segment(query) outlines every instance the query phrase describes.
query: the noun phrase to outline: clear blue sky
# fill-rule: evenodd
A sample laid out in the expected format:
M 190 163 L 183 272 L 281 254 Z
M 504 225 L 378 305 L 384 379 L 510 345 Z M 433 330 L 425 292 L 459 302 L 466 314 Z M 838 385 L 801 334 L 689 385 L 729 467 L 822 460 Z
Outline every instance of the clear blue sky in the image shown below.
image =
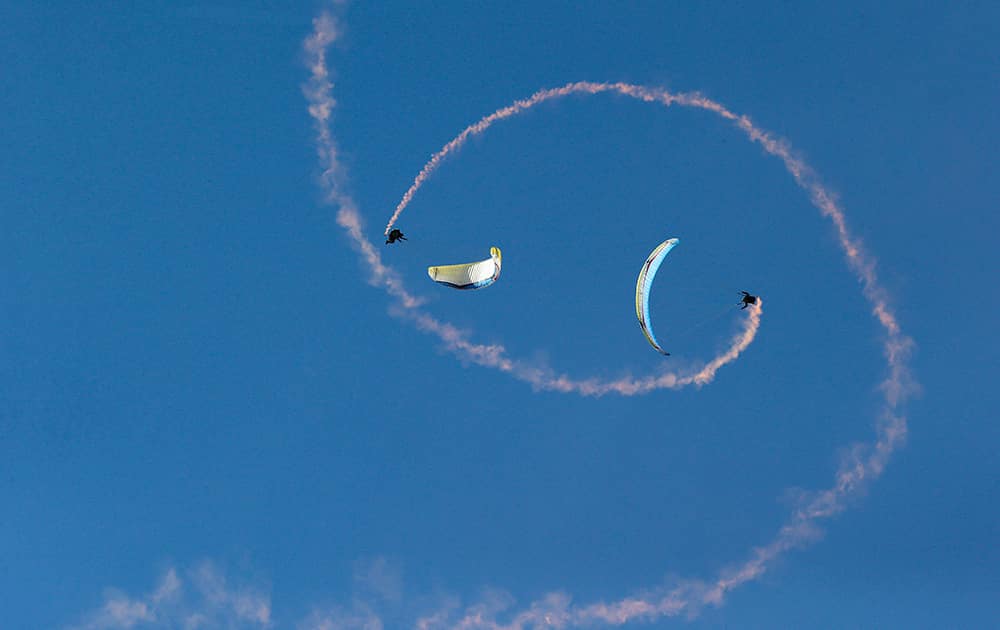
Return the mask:
M 883 366 L 877 328 L 829 228 L 780 165 L 725 123 L 703 112 L 657 108 L 612 96 L 564 99 L 499 125 L 439 170 L 399 221 L 411 241 L 382 252 L 430 310 L 519 355 L 583 376 L 652 372 L 665 360 L 646 345 L 632 312 L 635 277 L 646 254 L 667 236 L 680 237 L 654 289 L 657 334 L 679 362 L 703 360 L 723 343 L 739 319 L 733 314 L 682 334 L 749 289 L 767 298 L 761 334 L 745 355 L 704 389 L 592 400 L 536 391 L 497 372 L 460 363 L 432 339 L 390 315 L 386 296 L 371 286 L 319 189 L 313 129 L 300 88 L 308 76 L 301 45 L 321 4 L 150 2 L 124 8 L 120 3 L 4 3 L 1 10 L 0 267 L 0 626 L 6 628 L 125 627 L 177 627 L 201 614 L 204 627 L 321 628 L 324 621 L 358 622 L 378 614 L 386 628 L 403 627 L 449 600 L 463 607 L 506 595 L 518 610 L 554 590 L 578 602 L 611 601 L 680 578 L 709 580 L 770 540 L 794 508 L 796 490 L 828 487 L 845 448 L 872 438 Z M 426 158 L 470 122 L 535 90 L 579 80 L 619 81 L 704 93 L 788 140 L 839 195 L 852 228 L 875 256 L 900 322 L 918 346 L 911 366 L 924 391 L 907 406 L 911 435 L 878 481 L 824 528 L 821 541 L 783 556 L 766 574 L 692 620 L 666 619 L 637 627 L 990 627 L 1000 616 L 1000 480 L 996 254 L 1000 12 L 995 3 L 771 3 L 392 3 L 341 8 L 342 35 L 327 59 L 335 74 L 333 128 L 353 194 L 375 238 Z M 504 249 L 504 272 L 496 285 L 479 292 L 452 292 L 427 280 L 425 266 L 483 258 L 494 243 Z

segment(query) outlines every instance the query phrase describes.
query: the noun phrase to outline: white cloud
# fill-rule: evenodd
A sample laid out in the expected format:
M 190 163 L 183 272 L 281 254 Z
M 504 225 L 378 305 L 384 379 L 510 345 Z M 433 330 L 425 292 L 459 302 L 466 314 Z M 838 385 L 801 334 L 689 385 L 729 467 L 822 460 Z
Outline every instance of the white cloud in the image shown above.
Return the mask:
M 96 611 L 84 616 L 84 621 L 71 627 L 75 630 L 110 630 L 129 629 L 146 630 L 182 628 L 186 630 L 238 629 L 271 628 L 271 598 L 258 587 L 245 585 L 232 585 L 214 564 L 206 562 L 186 571 L 183 579 L 175 568 L 169 568 L 161 578 L 157 586 L 145 595 L 131 596 L 112 588 L 106 593 L 104 602 Z

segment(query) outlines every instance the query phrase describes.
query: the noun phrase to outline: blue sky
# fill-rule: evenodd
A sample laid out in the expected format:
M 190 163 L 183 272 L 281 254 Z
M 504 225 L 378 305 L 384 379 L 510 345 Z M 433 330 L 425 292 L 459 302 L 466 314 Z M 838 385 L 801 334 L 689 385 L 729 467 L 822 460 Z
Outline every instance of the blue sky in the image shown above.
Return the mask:
M 390 629 L 454 604 L 453 618 L 485 602 L 509 601 L 501 622 L 554 591 L 585 607 L 692 580 L 710 581 L 772 539 L 806 492 L 828 488 L 851 444 L 872 441 L 885 371 L 880 332 L 829 227 L 782 166 L 729 124 L 705 112 L 647 105 L 616 96 L 566 97 L 499 124 L 469 143 L 434 174 L 399 221 L 410 241 L 381 253 L 428 310 L 523 359 L 581 376 L 617 377 L 661 370 L 664 359 L 646 345 L 633 316 L 634 277 L 648 252 L 669 235 L 681 238 L 659 275 L 652 302 L 658 335 L 678 366 L 696 365 L 722 348 L 741 320 L 736 313 L 712 320 L 744 288 L 764 295 L 767 308 L 754 344 L 705 388 L 596 399 L 539 391 L 491 369 L 466 364 L 391 312 L 324 199 L 314 129 L 301 88 L 309 77 L 303 43 L 323 5 L 151 3 L 125 9 L 110 3 L 6 6 L 0 29 L 5 62 L 0 137 L 3 276 L 0 399 L 0 585 L 3 627 L 177 627 L 198 618 L 204 627 L 361 627 L 377 618 Z M 339 7 L 340 36 L 327 53 L 337 104 L 330 122 L 349 194 L 375 243 L 387 218 L 426 160 L 465 126 L 521 97 L 572 81 L 618 81 L 706 94 L 789 142 L 839 198 L 851 229 L 871 253 L 903 331 L 917 343 L 910 367 L 922 390 L 904 406 L 910 435 L 879 478 L 822 525 L 823 535 L 693 618 L 661 618 L 637 627 L 987 627 L 999 615 L 998 471 L 995 219 L 999 10 L 987 3 L 939 6 L 802 3 L 737 8 L 727 4 L 445 3 Z M 483 292 L 452 292 L 428 281 L 425 266 L 483 258 L 494 243 L 504 249 L 504 275 Z

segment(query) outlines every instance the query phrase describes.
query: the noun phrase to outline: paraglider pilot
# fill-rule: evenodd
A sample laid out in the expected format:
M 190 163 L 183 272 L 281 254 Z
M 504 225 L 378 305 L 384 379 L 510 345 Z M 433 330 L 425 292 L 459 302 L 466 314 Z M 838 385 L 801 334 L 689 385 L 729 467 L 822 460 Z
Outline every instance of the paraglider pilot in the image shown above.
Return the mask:
M 745 310 L 748 306 L 757 304 L 758 296 L 753 295 L 745 291 L 741 291 L 742 297 L 740 304 L 742 305 L 741 310 Z
M 403 241 L 408 240 L 398 228 L 394 228 L 388 233 L 388 238 L 385 242 L 388 244 L 394 243 L 397 241 Z

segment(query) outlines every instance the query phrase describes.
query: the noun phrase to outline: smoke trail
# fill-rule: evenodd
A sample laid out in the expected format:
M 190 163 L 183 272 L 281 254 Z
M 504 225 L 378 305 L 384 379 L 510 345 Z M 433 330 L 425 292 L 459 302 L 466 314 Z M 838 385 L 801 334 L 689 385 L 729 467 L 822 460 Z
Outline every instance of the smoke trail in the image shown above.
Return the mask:
M 361 218 L 354 200 L 345 190 L 345 175 L 339 160 L 339 151 L 332 137 L 329 122 L 335 102 L 332 96 L 332 84 L 326 62 L 326 49 L 337 37 L 336 23 L 329 14 L 325 13 L 314 19 L 314 32 L 306 40 L 304 46 L 307 54 L 311 76 L 303 90 L 309 104 L 309 114 L 314 119 L 317 136 L 317 157 L 323 169 L 321 176 L 322 187 L 327 201 L 338 207 L 337 222 L 345 229 L 371 272 L 370 283 L 383 287 L 387 292 L 398 299 L 405 308 L 416 308 L 422 302 L 406 290 L 397 274 L 382 262 L 379 252 L 364 235 Z
M 794 155 L 788 145 L 722 105 L 696 93 L 672 93 L 665 90 L 622 83 L 580 82 L 542 91 L 499 110 L 465 129 L 432 157 L 407 190 L 386 227 L 387 234 L 420 187 L 447 156 L 461 147 L 471 136 L 482 133 L 494 123 L 520 113 L 540 103 L 568 95 L 613 92 L 668 107 L 674 104 L 708 110 L 734 123 L 749 139 L 780 160 L 823 217 L 831 219 L 848 266 L 858 279 L 875 317 L 886 334 L 883 349 L 889 371 L 880 386 L 884 398 L 873 443 L 853 445 L 829 488 L 806 495 L 800 505 L 768 544 L 753 549 L 748 560 L 721 571 L 713 581 L 685 580 L 670 588 L 649 590 L 616 601 L 574 605 L 566 594 L 554 593 L 542 597 L 521 610 L 507 613 L 508 622 L 497 622 L 498 606 L 470 606 L 456 619 L 449 608 L 416 620 L 415 627 L 431 630 L 435 628 L 513 630 L 544 627 L 565 628 L 600 623 L 614 625 L 696 613 L 706 605 L 720 606 L 730 591 L 763 575 L 779 555 L 813 541 L 819 534 L 818 522 L 836 515 L 873 480 L 881 475 L 891 455 L 905 440 L 908 425 L 899 408 L 915 387 L 907 364 L 914 342 L 903 334 L 875 273 L 875 261 L 848 229 L 843 211 L 804 161 Z M 597 379 L 579 380 L 507 358 L 503 345 L 477 345 L 462 331 L 419 310 L 420 300 L 406 291 L 396 273 L 384 264 L 376 249 L 365 236 L 355 202 L 343 190 L 342 171 L 328 121 L 334 105 L 324 49 L 336 38 L 335 23 L 325 13 L 314 21 L 315 32 L 305 41 L 312 75 L 305 91 L 316 126 L 318 156 L 324 168 L 322 183 L 328 201 L 338 206 L 338 220 L 371 271 L 371 282 L 398 299 L 401 307 L 397 314 L 414 322 L 417 327 L 439 337 L 450 351 L 477 364 L 501 370 L 540 389 L 587 395 L 646 393 L 657 389 L 704 385 L 751 344 L 759 328 L 763 305 L 748 310 L 742 331 L 732 339 L 728 349 L 695 372 L 682 375 L 669 373 L 653 377 L 607 381 Z
M 614 92 L 647 102 L 657 102 L 667 107 L 675 104 L 709 111 L 735 123 L 752 141 L 761 145 L 767 153 L 779 158 L 800 187 L 806 190 L 814 206 L 834 223 L 840 245 L 851 269 L 863 284 L 865 296 L 872 305 L 874 314 L 889 335 L 908 345 L 909 341 L 901 335 L 898 324 L 890 309 L 883 289 L 878 285 L 874 260 L 864 252 L 860 240 L 850 234 L 847 228 L 845 215 L 836 203 L 833 196 L 821 185 L 812 169 L 799 158 L 794 156 L 786 142 L 774 138 L 770 133 L 755 126 L 748 117 L 735 114 L 721 104 L 696 93 L 673 93 L 663 89 L 622 83 L 575 82 L 558 88 L 542 90 L 527 98 L 500 109 L 469 126 L 437 152 L 424 166 L 398 204 L 385 229 L 387 234 L 424 183 L 449 155 L 459 149 L 473 136 L 481 134 L 497 122 L 524 112 L 540 103 L 574 94 L 596 95 L 605 92 Z

